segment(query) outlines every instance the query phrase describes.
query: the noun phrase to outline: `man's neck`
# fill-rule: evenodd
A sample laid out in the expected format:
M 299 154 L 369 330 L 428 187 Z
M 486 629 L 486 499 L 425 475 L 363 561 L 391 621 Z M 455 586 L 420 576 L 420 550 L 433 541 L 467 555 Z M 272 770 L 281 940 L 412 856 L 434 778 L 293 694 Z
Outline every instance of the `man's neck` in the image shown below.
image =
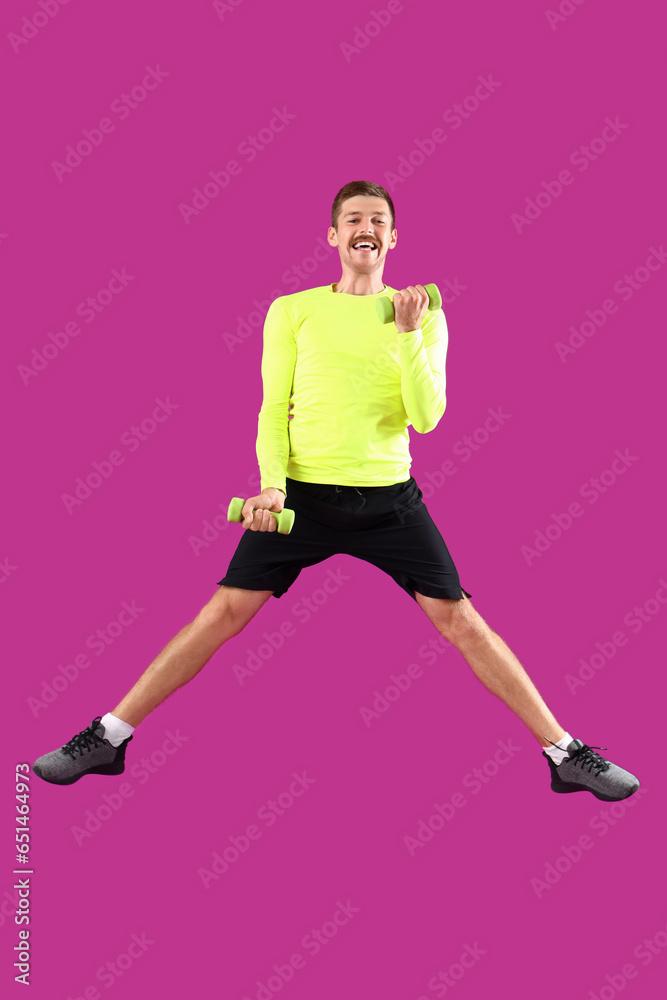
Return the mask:
M 383 291 L 386 287 L 382 280 L 382 275 L 377 273 L 372 275 L 343 275 L 339 281 L 333 285 L 333 292 L 338 293 L 357 295 L 362 295 L 377 294 Z

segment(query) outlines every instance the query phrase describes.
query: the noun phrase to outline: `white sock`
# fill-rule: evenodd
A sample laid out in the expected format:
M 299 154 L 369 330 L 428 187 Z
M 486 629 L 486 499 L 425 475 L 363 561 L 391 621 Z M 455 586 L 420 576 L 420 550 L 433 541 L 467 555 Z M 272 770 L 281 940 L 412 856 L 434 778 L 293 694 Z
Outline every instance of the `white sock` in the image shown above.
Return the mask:
M 117 747 L 133 733 L 135 728 L 116 717 L 110 713 L 106 713 L 101 719 L 101 723 L 105 728 L 104 738 L 108 740 L 112 746 Z
M 570 734 L 566 732 L 564 737 L 558 741 L 556 745 L 550 745 L 547 747 L 543 747 L 544 752 L 548 754 L 555 764 L 559 765 L 564 759 L 569 757 L 566 749 L 570 742 L 572 742 L 573 738 Z

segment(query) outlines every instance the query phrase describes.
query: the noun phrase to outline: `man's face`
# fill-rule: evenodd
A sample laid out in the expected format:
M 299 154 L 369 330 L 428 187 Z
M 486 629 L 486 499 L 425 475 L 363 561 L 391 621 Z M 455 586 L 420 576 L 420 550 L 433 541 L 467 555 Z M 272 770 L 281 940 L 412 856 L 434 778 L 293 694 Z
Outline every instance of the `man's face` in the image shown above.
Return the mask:
M 395 246 L 398 232 L 390 230 L 391 218 L 388 204 L 383 198 L 359 195 L 348 199 L 342 203 L 337 222 L 337 230 L 330 226 L 328 233 L 328 240 L 331 245 L 338 246 L 342 263 L 355 273 L 371 273 L 384 265 L 384 260 L 389 249 Z M 361 244 L 371 244 L 368 248 L 354 249 Z

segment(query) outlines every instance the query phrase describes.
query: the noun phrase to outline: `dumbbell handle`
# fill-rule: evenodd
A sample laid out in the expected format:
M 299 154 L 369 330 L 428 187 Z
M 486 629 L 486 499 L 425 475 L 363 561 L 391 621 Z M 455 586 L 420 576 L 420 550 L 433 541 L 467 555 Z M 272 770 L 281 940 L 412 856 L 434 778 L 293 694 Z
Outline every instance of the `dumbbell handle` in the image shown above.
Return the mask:
M 379 319 L 384 323 L 389 323 L 394 321 L 395 315 L 393 300 L 385 296 L 376 300 L 376 309 Z M 430 283 L 423 286 L 429 298 L 428 310 L 433 311 L 442 307 L 442 298 L 438 288 L 434 283 Z

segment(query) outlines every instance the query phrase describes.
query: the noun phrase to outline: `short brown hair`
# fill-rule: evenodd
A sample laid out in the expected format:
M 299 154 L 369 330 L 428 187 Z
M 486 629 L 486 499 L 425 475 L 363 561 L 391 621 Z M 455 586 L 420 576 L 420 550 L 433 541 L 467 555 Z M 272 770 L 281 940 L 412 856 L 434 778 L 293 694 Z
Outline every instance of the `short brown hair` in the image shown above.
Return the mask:
M 336 195 L 332 207 L 331 223 L 333 228 L 337 230 L 337 223 L 343 202 L 350 198 L 358 195 L 362 195 L 382 198 L 386 201 L 389 207 L 391 219 L 391 230 L 395 229 L 395 209 L 391 198 L 387 191 L 379 185 L 366 181 L 353 181 L 342 187 Z

